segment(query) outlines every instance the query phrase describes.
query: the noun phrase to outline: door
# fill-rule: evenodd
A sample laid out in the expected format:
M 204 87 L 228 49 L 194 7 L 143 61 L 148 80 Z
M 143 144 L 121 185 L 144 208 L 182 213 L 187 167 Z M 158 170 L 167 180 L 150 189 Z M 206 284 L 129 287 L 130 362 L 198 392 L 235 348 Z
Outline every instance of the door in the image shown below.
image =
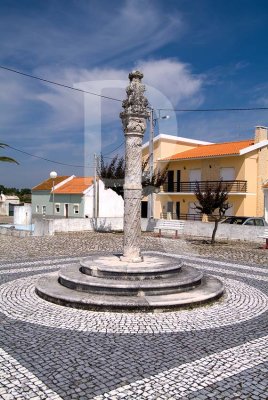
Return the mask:
M 142 201 L 141 204 L 141 218 L 147 218 L 148 212 L 148 202 L 146 201 Z
M 174 171 L 168 171 L 167 177 L 168 183 L 168 190 L 167 188 L 168 192 L 174 192 Z
M 189 171 L 190 190 L 188 191 L 193 192 L 195 190 L 195 186 L 196 182 L 200 182 L 201 180 L 201 169 L 194 169 Z
M 180 170 L 177 170 L 177 181 L 176 188 L 177 192 L 180 192 L 181 191 L 180 188 L 181 172 Z
M 14 216 L 14 204 L 10 203 L 9 204 L 9 211 L 8 215 L 10 216 Z
M 69 204 L 65 204 L 64 213 L 65 217 L 68 218 L 69 210 Z
M 180 219 L 180 202 L 176 202 L 176 218 L 179 219 Z
M 167 202 L 167 219 L 172 219 L 173 217 L 173 202 L 169 202 L 171 201 Z

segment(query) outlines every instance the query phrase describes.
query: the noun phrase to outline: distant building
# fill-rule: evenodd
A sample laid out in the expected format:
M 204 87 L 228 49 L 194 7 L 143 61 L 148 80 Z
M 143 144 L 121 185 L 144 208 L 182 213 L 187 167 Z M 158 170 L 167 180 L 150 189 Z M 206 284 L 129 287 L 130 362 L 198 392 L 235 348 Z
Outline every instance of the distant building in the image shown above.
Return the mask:
M 0 197 L 0 215 L 3 216 L 13 216 L 14 214 L 14 205 L 18 205 L 20 202 L 19 197 L 14 195 L 6 195 L 1 192 Z
M 32 212 L 33 216 L 43 216 L 61 218 L 90 218 L 94 216 L 94 179 L 91 177 L 77 177 L 73 176 L 60 176 L 54 179 L 54 191 L 53 188 L 53 179 L 48 179 L 39 184 L 32 189 Z M 123 217 L 124 203 L 122 197 L 118 195 L 111 189 L 105 189 L 104 185 L 102 181 L 98 181 L 96 192 L 96 212 L 99 217 Z
M 254 139 L 221 143 L 212 143 L 167 135 L 158 135 L 154 140 L 154 158 L 157 168 L 162 169 L 168 164 L 167 179 L 160 192 L 154 195 L 154 218 L 167 217 L 178 219 L 196 219 L 200 217 L 196 212 L 194 207 L 195 197 L 194 192 L 196 181 L 204 188 L 207 181 L 216 184 L 221 181 L 228 186 L 229 194 L 229 203 L 233 206 L 227 211 L 227 215 L 248 216 L 264 216 L 264 193 L 262 189 L 264 183 L 268 178 L 268 136 L 266 127 L 256 127 Z M 143 158 L 149 157 L 149 142 L 143 146 Z

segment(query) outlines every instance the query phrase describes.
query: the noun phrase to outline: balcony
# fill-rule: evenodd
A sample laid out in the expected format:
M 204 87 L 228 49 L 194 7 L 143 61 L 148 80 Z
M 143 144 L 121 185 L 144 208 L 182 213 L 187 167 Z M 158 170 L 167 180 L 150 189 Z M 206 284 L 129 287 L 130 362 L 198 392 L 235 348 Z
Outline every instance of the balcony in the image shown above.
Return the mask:
M 217 186 L 221 182 L 224 188 L 226 186 L 229 193 L 247 193 L 247 181 L 239 180 L 225 180 L 219 181 L 198 181 L 201 191 L 204 191 L 208 182 L 210 186 Z M 184 182 L 165 182 L 163 186 L 163 193 L 194 193 L 196 185 L 196 182 Z

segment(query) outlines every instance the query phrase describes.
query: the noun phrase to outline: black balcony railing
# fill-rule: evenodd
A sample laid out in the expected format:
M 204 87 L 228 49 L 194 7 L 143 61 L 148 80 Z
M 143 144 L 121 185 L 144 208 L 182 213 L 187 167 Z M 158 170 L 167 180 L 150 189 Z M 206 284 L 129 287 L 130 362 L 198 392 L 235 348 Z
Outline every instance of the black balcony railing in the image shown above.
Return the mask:
M 201 221 L 202 219 L 202 214 L 181 213 L 179 215 L 176 213 L 167 212 L 165 213 L 161 213 L 160 216 L 161 219 L 183 220 L 196 221 Z M 214 220 L 209 214 L 207 217 L 209 222 L 214 222 Z M 223 220 L 227 218 L 233 217 L 229 215 L 223 217 Z
M 190 220 L 201 221 L 201 214 L 182 214 L 181 212 L 179 216 L 177 213 L 165 212 L 167 213 L 161 213 L 160 216 L 161 219 L 172 219 L 179 220 L 177 219 L 184 220 Z
M 239 180 L 222 180 L 220 181 L 198 181 L 199 186 L 201 191 L 205 191 L 206 185 L 209 184 L 212 188 L 217 186 L 221 182 L 224 188 L 225 186 L 228 192 L 233 193 L 247 193 L 247 181 Z M 165 182 L 163 186 L 163 192 L 176 193 L 182 192 L 185 193 L 194 193 L 196 186 L 196 182 L 186 182 Z

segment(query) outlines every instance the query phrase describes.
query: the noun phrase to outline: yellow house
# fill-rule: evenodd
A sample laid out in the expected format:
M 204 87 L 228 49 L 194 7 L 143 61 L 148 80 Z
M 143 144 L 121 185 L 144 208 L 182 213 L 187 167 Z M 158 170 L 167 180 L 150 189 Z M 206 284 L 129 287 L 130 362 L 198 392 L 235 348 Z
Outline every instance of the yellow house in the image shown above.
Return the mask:
M 168 164 L 167 180 L 158 194 L 154 194 L 153 213 L 155 218 L 194 219 L 200 218 L 194 207 L 195 197 L 194 192 L 195 182 L 199 182 L 202 187 L 208 181 L 216 183 L 222 181 L 228 186 L 229 194 L 229 203 L 233 206 L 227 211 L 227 215 L 252 216 L 264 216 L 264 199 L 263 184 L 268 180 L 268 133 L 267 128 L 258 126 L 255 130 L 255 138 L 241 141 L 218 143 L 212 143 L 167 135 L 158 135 L 154 140 L 154 165 L 161 170 Z M 143 147 L 143 154 L 144 158 L 148 157 L 149 143 L 145 143 Z

